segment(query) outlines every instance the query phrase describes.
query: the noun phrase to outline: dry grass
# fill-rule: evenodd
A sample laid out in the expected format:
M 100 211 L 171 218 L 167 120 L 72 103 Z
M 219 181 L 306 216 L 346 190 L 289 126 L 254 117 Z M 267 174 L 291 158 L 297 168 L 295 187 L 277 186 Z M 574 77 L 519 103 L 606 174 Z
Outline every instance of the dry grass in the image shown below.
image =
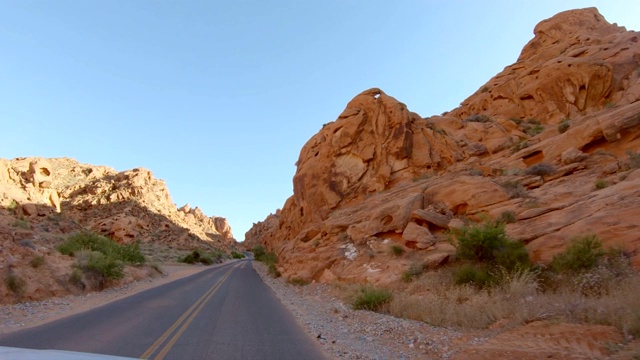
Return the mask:
M 545 319 L 570 322 L 612 325 L 624 332 L 626 336 L 640 337 L 640 274 L 633 272 L 621 277 L 607 278 L 598 274 L 603 269 L 596 269 L 579 277 L 575 277 L 558 280 L 561 284 L 552 291 L 548 290 L 544 291 L 540 285 L 540 276 L 534 272 L 524 271 L 498 274 L 503 277 L 500 286 L 481 290 L 468 286 L 453 286 L 451 280 L 454 268 L 424 274 L 406 287 L 397 290 L 389 307 L 389 313 L 395 316 L 422 321 L 432 325 L 465 329 L 484 329 L 497 322 L 510 326 L 515 326 L 533 321 Z M 596 278 L 603 290 L 596 294 L 583 292 L 584 280 Z

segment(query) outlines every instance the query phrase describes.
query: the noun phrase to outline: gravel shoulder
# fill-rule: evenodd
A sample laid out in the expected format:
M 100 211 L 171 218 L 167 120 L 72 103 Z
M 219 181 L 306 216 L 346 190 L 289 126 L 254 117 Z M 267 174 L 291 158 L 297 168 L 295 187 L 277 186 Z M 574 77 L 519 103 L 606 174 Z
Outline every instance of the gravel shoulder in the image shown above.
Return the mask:
M 478 341 L 475 337 L 445 328 L 437 328 L 421 322 L 403 319 L 368 311 L 353 310 L 340 299 L 336 297 L 335 289 L 329 285 L 313 283 L 305 286 L 297 286 L 288 284 L 281 279 L 275 279 L 268 275 L 266 265 L 254 261 L 253 266 L 263 280 L 276 294 L 281 301 L 294 315 L 312 337 L 322 344 L 326 353 L 334 359 L 449 359 L 458 348 L 466 343 Z
M 134 294 L 199 272 L 209 268 L 204 266 L 197 266 L 171 263 L 160 265 L 163 275 L 136 281 L 120 286 L 106 289 L 100 292 L 94 292 L 78 295 L 74 295 L 58 298 L 53 298 L 36 302 L 29 302 L 0 306 L 0 335 L 23 329 L 36 326 L 64 317 L 85 311 L 120 299 Z

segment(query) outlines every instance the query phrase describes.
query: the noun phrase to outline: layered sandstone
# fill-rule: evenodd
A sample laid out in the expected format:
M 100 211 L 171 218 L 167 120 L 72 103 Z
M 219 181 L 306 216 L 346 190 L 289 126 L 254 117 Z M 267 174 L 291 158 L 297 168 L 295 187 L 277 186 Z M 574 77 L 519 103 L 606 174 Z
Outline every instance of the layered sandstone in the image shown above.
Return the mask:
M 640 219 L 640 165 L 634 155 L 640 148 L 640 34 L 607 22 L 594 8 L 563 12 L 535 26 L 535 37 L 526 45 L 516 63 L 505 68 L 457 108 L 440 116 L 422 118 L 380 89 L 370 89 L 356 96 L 334 122 L 326 124 L 302 149 L 293 181 L 294 192 L 281 209 L 246 233 L 247 247 L 260 243 L 279 254 L 281 272 L 287 277 L 321 281 L 394 282 L 411 263 L 418 261 L 434 268 L 447 262 L 456 251 L 447 240 L 446 231 L 485 217 L 497 218 L 506 211 L 514 212 L 517 221 L 506 228 L 511 236 L 525 242 L 535 261 L 544 263 L 565 246 L 571 236 L 595 232 L 606 245 L 619 246 L 633 254 L 633 263 L 640 267 Z M 395 258 L 389 250 L 392 244 L 403 247 L 410 255 Z M 596 190 L 595 180 L 603 180 L 608 187 Z M 544 165 L 545 172 L 535 171 L 538 164 Z

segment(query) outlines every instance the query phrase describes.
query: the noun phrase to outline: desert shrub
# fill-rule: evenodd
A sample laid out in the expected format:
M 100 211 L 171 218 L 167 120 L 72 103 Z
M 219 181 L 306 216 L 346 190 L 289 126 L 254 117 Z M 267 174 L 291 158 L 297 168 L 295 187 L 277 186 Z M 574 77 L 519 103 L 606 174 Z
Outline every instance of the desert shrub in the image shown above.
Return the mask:
M 527 191 L 522 184 L 519 183 L 514 181 L 508 181 L 503 183 L 500 185 L 504 188 L 508 195 L 510 199 L 527 197 Z
M 511 240 L 506 236 L 504 223 L 498 222 L 488 221 L 479 225 L 463 227 L 456 235 L 457 243 L 457 249 L 456 253 L 459 259 L 475 262 L 490 264 L 493 266 L 503 267 L 509 270 L 515 269 L 517 267 L 526 267 L 530 266 L 530 261 L 525 247 L 523 243 Z
M 117 243 L 104 236 L 91 232 L 80 232 L 70 236 L 65 242 L 57 246 L 58 251 L 65 255 L 74 256 L 76 252 L 86 250 L 99 252 L 110 258 L 127 263 L 137 265 L 144 264 L 146 260 L 140 249 L 139 243 L 129 244 L 126 245 Z
M 281 276 L 281 274 L 277 268 L 277 264 L 273 263 L 269 263 L 268 266 L 268 273 L 274 277 L 277 278 Z
M 533 126 L 532 126 L 525 130 L 525 133 L 530 136 L 535 136 L 543 132 L 544 131 L 544 127 L 542 125 L 537 124 Z
M 527 269 L 531 267 L 531 263 L 528 252 L 523 243 L 518 241 L 508 240 L 499 248 L 494 251 L 495 261 L 496 266 L 510 271 L 522 269 Z
M 237 251 L 232 251 L 231 253 L 231 257 L 234 259 L 241 259 L 245 258 L 245 255 L 241 253 L 235 252 Z
M 606 180 L 602 179 L 597 179 L 595 182 L 594 187 L 595 185 L 595 189 L 600 190 L 605 188 L 609 186 L 608 182 Z
M 514 153 L 526 148 L 530 146 L 529 145 L 528 141 L 524 140 L 525 141 L 521 141 L 512 147 L 512 152 L 514 152 Z
M 126 263 L 137 265 L 141 265 L 145 263 L 146 259 L 142 253 L 140 248 L 140 244 L 138 242 L 124 245 L 115 243 L 113 243 L 117 245 L 115 252 L 118 259 Z
M 293 278 L 287 281 L 287 282 L 292 285 L 297 286 L 305 286 L 309 284 L 310 282 L 310 281 L 300 278 Z
M 390 246 L 390 248 L 393 255 L 398 256 L 402 255 L 404 252 L 404 250 L 402 246 L 395 244 Z
M 525 169 L 524 172 L 527 175 L 532 175 L 543 176 L 553 174 L 556 170 L 554 166 L 550 164 L 546 163 L 539 163 Z
M 594 268 L 606 253 L 599 238 L 596 235 L 590 234 L 573 238 L 565 251 L 554 256 L 549 267 L 558 272 L 564 272 L 577 273 Z
M 384 305 L 392 301 L 393 297 L 392 293 L 389 290 L 376 288 L 371 286 L 365 286 L 360 288 L 359 292 L 352 304 L 353 309 L 358 310 L 364 310 L 377 311 L 381 309 Z
M 267 267 L 268 269 L 268 273 L 276 278 L 281 276 L 281 274 L 277 268 L 278 259 L 276 254 L 274 253 L 276 252 L 268 252 L 257 258 L 256 256 L 256 260 L 263 262 Z
M 26 282 L 21 278 L 12 272 L 9 272 L 5 278 L 5 283 L 8 289 L 12 291 L 15 295 L 19 296 L 23 296 L 26 286 Z
M 631 168 L 635 169 L 640 168 L 640 152 L 635 152 L 627 149 L 626 153 L 629 159 L 629 163 Z
M 21 219 L 16 219 L 12 224 L 13 227 L 16 227 L 24 229 L 30 229 L 30 225 L 28 221 L 23 218 L 19 218 Z
M 191 264 L 201 263 L 205 265 L 210 265 L 214 263 L 213 257 L 205 252 L 198 249 L 195 249 L 190 253 L 184 256 L 183 258 L 179 259 L 179 263 L 180 262 Z M 216 256 L 216 262 L 218 259 Z
M 489 116 L 480 114 L 474 114 L 464 119 L 464 122 L 475 122 L 484 123 L 491 122 L 492 120 Z
M 557 128 L 559 133 L 561 134 L 567 131 L 570 127 L 570 121 L 569 119 L 565 119 L 560 123 L 559 123 Z
M 454 283 L 457 285 L 472 285 L 477 288 L 481 289 L 487 287 L 495 282 L 494 278 L 487 269 L 469 264 L 464 264 L 459 268 L 454 271 Z
M 261 261 L 261 258 L 266 254 L 266 250 L 264 246 L 262 245 L 257 245 L 252 248 L 252 252 L 256 261 Z
M 401 277 L 402 281 L 406 282 L 410 282 L 415 278 L 422 274 L 424 272 L 424 268 L 422 264 L 416 263 L 414 263 L 410 265 L 406 271 L 404 271 Z
M 508 223 L 512 223 L 516 222 L 516 215 L 514 211 L 508 210 L 502 212 L 498 221 L 508 224 Z
M 74 268 L 71 273 L 69 279 L 70 282 L 76 285 L 81 286 L 83 285 L 82 281 L 83 277 L 83 271 L 78 268 Z
M 44 264 L 45 263 L 45 259 L 44 256 L 36 256 L 32 258 L 30 262 L 30 266 L 33 268 L 38 268 Z
M 17 210 L 18 203 L 14 200 L 12 200 L 10 204 L 7 207 L 8 210 L 15 213 L 16 208 Z
M 121 261 L 97 251 L 81 251 L 76 254 L 77 261 L 75 266 L 80 269 L 85 273 L 90 273 L 96 276 L 100 286 L 104 285 L 105 281 L 121 279 L 124 275 L 124 263 Z
M 510 118 L 510 121 L 514 122 L 516 125 L 520 125 L 522 123 L 522 119 L 516 118 Z

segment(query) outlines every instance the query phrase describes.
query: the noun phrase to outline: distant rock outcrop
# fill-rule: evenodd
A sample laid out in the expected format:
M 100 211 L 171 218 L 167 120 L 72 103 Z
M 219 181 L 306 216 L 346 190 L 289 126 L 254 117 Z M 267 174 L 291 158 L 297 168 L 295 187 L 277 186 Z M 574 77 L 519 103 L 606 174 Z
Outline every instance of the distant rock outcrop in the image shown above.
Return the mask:
M 58 254 L 54 247 L 62 238 L 76 231 L 91 230 L 104 235 L 120 243 L 139 242 L 172 249 L 190 250 L 198 247 L 212 248 L 228 251 L 236 248 L 237 244 L 226 219 L 219 217 L 208 217 L 197 208 L 186 211 L 184 207 L 179 210 L 173 203 L 164 181 L 155 179 L 150 171 L 140 168 L 119 172 L 107 167 L 81 164 L 74 160 L 66 158 L 19 158 L 11 160 L 0 159 L 0 254 L 0 273 L 5 275 L 17 273 L 32 277 L 29 289 L 22 299 L 34 300 L 68 293 L 67 280 L 72 269 L 69 258 Z M 38 271 L 28 265 L 32 258 L 46 256 L 49 264 L 47 271 Z M 14 297 L 3 286 L 0 290 L 0 304 Z
M 247 248 L 259 243 L 278 253 L 281 273 L 286 277 L 327 282 L 393 282 L 416 259 L 431 268 L 443 265 L 456 251 L 446 238 L 446 230 L 463 226 L 466 222 L 486 217 L 499 218 L 503 212 L 513 212 L 517 222 L 507 225 L 508 234 L 525 242 L 535 262 L 546 262 L 565 246 L 571 236 L 594 232 L 608 245 L 620 246 L 632 254 L 635 266 L 640 266 L 640 153 L 640 34 L 609 23 L 593 8 L 563 12 L 535 26 L 535 37 L 525 46 L 516 64 L 510 65 L 451 112 L 425 119 L 409 111 L 405 105 L 375 88 L 357 95 L 335 121 L 327 124 L 302 148 L 293 180 L 294 193 L 277 213 L 258 223 L 245 235 Z M 389 250 L 395 244 L 413 255 L 396 257 Z M 596 181 L 602 181 L 607 188 L 595 188 Z

